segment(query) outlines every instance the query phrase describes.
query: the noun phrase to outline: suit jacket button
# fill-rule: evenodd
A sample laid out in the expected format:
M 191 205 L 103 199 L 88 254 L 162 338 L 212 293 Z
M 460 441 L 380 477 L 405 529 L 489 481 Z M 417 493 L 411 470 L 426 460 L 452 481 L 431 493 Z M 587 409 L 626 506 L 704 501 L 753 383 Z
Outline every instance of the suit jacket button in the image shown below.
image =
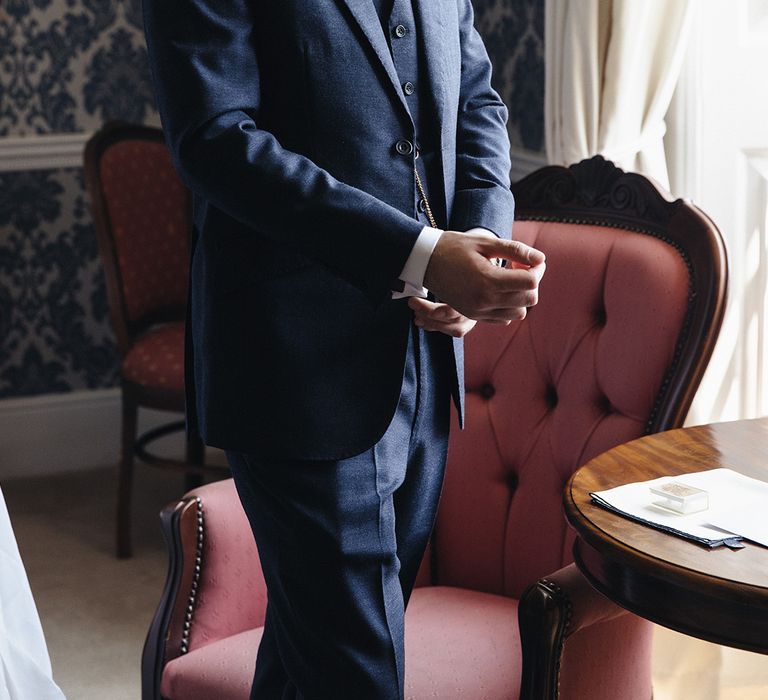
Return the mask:
M 395 143 L 395 148 L 398 154 L 403 155 L 410 155 L 413 151 L 413 145 L 410 141 L 403 139 L 400 140 Z
M 404 25 L 400 24 L 395 27 L 394 32 L 396 37 L 401 38 L 402 38 L 406 35 L 407 31 L 406 27 Z

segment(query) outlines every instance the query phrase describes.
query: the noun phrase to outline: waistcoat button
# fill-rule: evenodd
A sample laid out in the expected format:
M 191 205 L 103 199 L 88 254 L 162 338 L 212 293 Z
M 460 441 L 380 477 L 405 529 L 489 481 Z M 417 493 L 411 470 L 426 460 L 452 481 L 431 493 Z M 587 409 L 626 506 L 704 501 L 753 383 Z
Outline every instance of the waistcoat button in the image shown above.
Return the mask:
M 413 151 L 413 144 L 409 141 L 404 139 L 400 139 L 395 145 L 396 152 L 402 155 L 410 155 Z
M 395 27 L 394 32 L 395 36 L 399 38 L 403 38 L 406 34 L 407 30 L 405 26 L 401 24 L 400 24 Z
M 415 87 L 413 83 L 409 81 L 405 83 L 404 82 L 403 89 L 406 95 L 411 95 L 415 92 Z

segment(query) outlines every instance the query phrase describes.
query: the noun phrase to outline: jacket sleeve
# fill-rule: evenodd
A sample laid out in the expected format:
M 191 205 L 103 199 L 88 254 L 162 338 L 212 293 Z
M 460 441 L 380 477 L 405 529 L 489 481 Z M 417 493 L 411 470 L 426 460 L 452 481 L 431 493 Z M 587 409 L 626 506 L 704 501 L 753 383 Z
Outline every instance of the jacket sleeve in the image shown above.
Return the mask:
M 481 37 L 474 27 L 474 14 L 470 0 L 458 0 L 461 59 L 461 81 L 457 125 L 456 189 L 450 227 L 461 232 L 474 227 L 486 228 L 503 238 L 510 238 L 514 216 L 514 199 L 510 189 L 510 146 L 506 127 L 508 111 L 498 94 L 491 86 L 491 64 Z
M 359 286 L 377 303 L 388 295 L 390 284 L 399 274 L 422 227 L 419 222 L 360 189 L 341 182 L 306 157 L 282 147 L 273 134 L 259 126 L 260 78 L 254 35 L 254 20 L 248 0 L 144 0 L 144 21 L 154 88 L 166 138 L 179 175 L 191 190 L 211 204 L 250 227 L 257 234 L 290 247 L 300 253 L 328 265 Z

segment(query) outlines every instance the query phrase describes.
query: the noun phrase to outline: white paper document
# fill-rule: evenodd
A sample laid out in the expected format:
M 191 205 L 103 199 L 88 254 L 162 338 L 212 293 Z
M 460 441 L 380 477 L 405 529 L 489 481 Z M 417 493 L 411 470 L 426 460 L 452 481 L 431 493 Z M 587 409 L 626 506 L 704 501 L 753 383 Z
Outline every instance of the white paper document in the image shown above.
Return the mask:
M 718 546 L 722 544 L 734 544 L 733 537 L 747 539 L 768 547 L 768 483 L 741 474 L 729 469 L 721 468 L 711 470 L 633 483 L 607 490 L 590 494 L 596 503 L 655 527 L 697 540 L 710 546 Z M 671 481 L 707 491 L 709 498 L 709 508 L 696 513 L 678 514 L 653 504 L 660 499 L 650 491 L 650 487 L 662 485 Z

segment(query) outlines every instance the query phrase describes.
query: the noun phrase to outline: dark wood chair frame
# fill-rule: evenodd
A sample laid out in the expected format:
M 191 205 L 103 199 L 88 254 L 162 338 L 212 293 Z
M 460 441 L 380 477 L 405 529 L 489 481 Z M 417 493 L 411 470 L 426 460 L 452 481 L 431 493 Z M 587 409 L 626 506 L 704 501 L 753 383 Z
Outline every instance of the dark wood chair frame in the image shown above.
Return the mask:
M 545 221 L 602 226 L 642 233 L 659 239 L 676 248 L 689 270 L 690 284 L 686 316 L 673 359 L 644 432 L 648 434 L 681 426 L 717 341 L 725 309 L 728 273 L 725 247 L 716 225 L 698 208 L 685 200 L 674 200 L 643 176 L 624 172 L 598 155 L 567 168 L 553 165 L 543 168 L 512 185 L 517 204 L 516 220 Z M 203 565 L 204 509 L 200 498 L 190 497 L 168 505 L 161 514 L 161 522 L 169 553 L 169 568 L 164 591 L 145 643 L 142 661 L 142 700 L 161 700 L 160 681 L 165 664 L 188 651 L 189 630 L 193 624 L 197 585 Z M 523 655 L 520 700 L 556 700 L 559 692 L 560 661 L 566 639 L 572 630 L 575 600 L 554 578 L 544 578 L 531 585 L 520 598 L 519 621 Z M 584 579 L 584 587 L 609 608 L 608 617 L 623 612 L 610 610 L 615 605 L 591 589 Z
M 185 420 L 177 420 L 159 426 L 138 435 L 138 408 L 142 407 L 185 413 L 185 391 L 143 386 L 121 377 L 121 400 L 122 412 L 117 507 L 116 553 L 120 558 L 131 557 L 131 501 L 135 458 L 156 467 L 184 470 L 186 477 L 186 490 L 201 484 L 203 475 L 210 473 L 221 475 L 226 474 L 226 467 L 204 464 L 205 446 L 198 435 L 191 433 L 186 434 L 185 458 L 181 460 L 158 456 L 150 450 L 150 445 L 156 440 L 172 433 L 185 430 Z M 157 324 L 185 319 L 186 307 L 177 305 L 160 309 L 138 320 L 131 320 L 128 316 L 109 212 L 101 182 L 100 161 L 105 152 L 116 143 L 127 141 L 145 141 L 164 144 L 163 132 L 158 128 L 113 121 L 106 124 L 88 140 L 84 154 L 85 181 L 89 195 L 100 255 L 104 269 L 110 313 L 120 358 L 124 358 L 137 339 Z M 191 196 L 187 191 L 187 205 L 191 211 Z

